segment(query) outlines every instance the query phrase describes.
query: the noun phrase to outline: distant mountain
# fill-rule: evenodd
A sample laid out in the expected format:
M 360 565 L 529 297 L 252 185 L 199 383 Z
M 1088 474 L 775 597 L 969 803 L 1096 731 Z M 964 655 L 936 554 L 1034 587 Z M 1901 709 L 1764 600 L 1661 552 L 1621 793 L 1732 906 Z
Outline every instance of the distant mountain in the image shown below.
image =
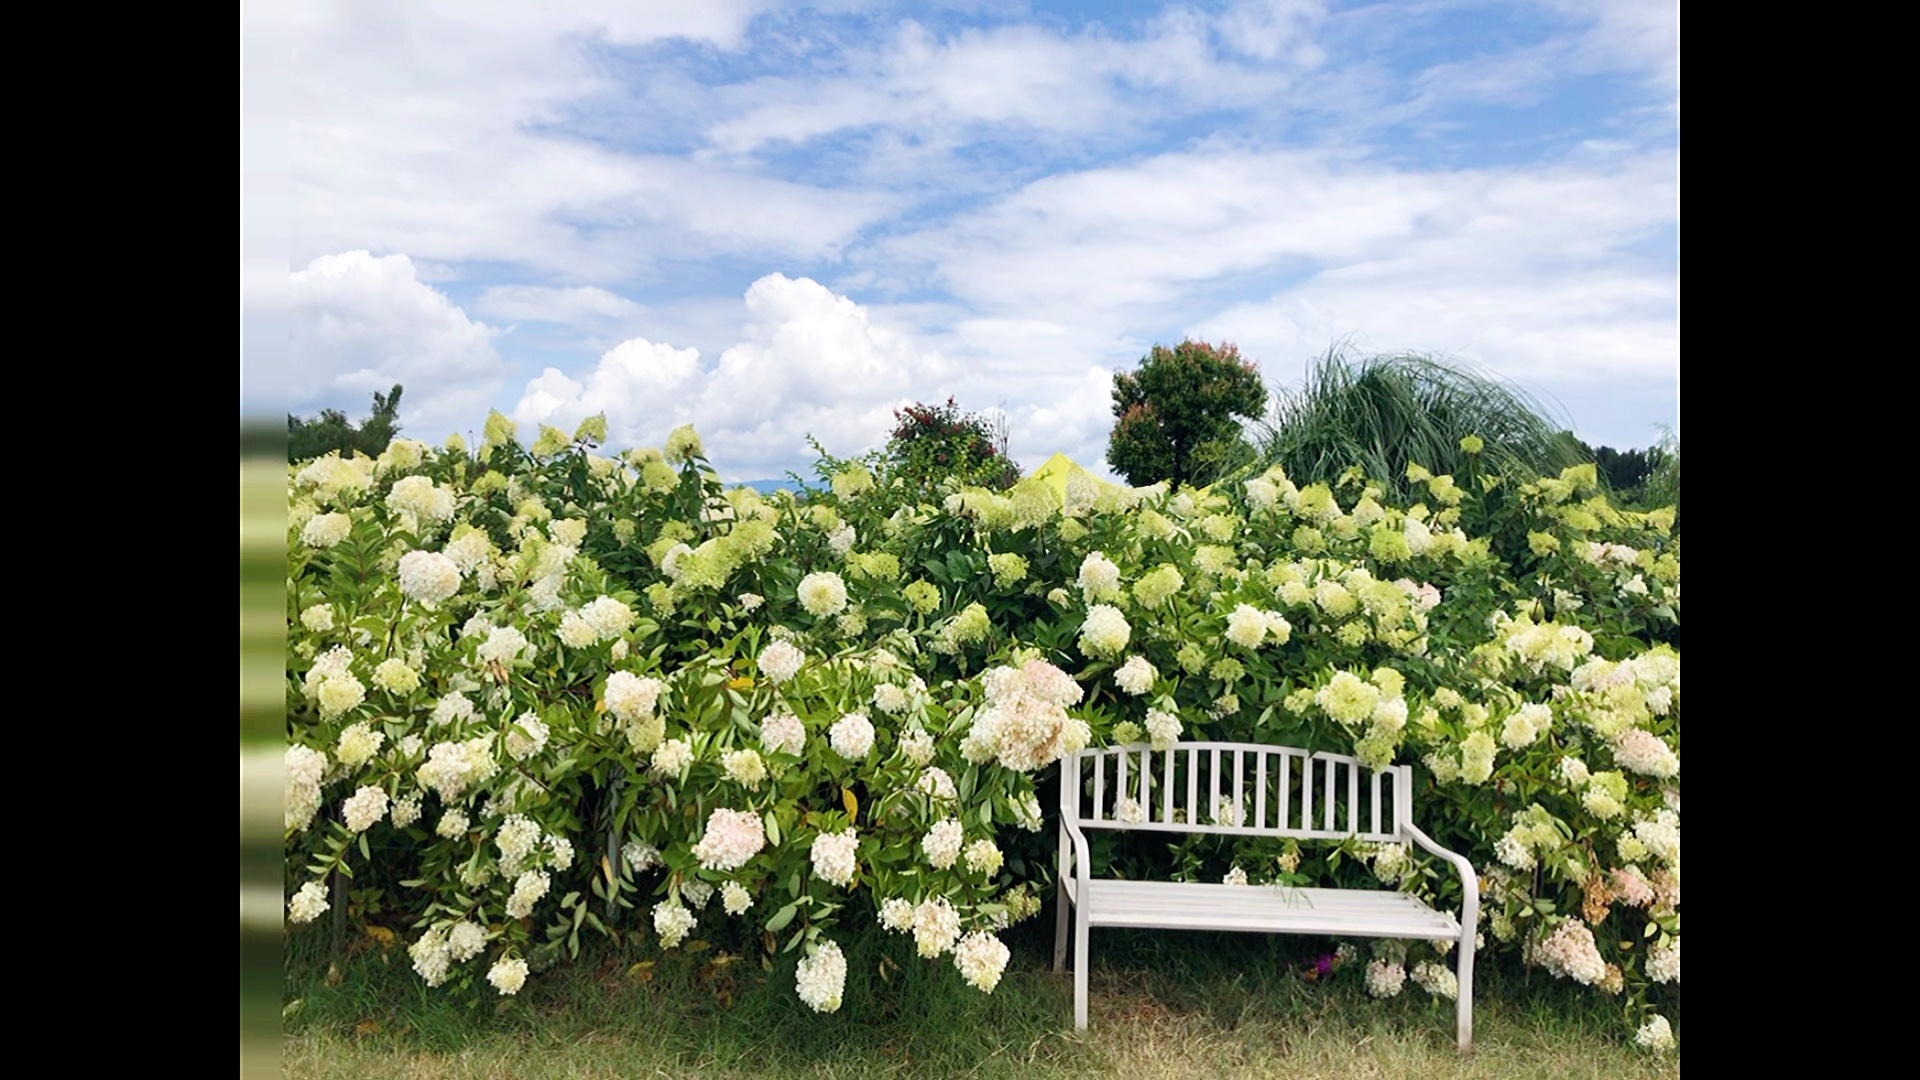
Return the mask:
M 789 478 L 742 481 L 730 486 L 744 486 L 749 487 L 764 495 L 781 490 L 797 492 L 801 490 L 800 486 Z

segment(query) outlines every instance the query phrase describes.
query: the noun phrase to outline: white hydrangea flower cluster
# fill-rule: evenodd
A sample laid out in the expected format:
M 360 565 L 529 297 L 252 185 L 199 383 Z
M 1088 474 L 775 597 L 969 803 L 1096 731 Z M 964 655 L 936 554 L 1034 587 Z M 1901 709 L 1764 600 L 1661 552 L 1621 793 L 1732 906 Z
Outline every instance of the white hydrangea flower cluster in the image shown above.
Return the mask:
M 625 722 L 647 719 L 653 716 L 659 698 L 665 686 L 658 678 L 636 676 L 626 671 L 616 671 L 609 675 L 605 686 L 604 699 L 607 708 L 618 719 Z
M 336 645 L 317 657 L 304 678 L 302 687 L 304 696 L 318 704 L 323 718 L 331 718 L 342 714 L 360 705 L 364 699 L 364 686 L 351 673 L 352 654 L 343 646 Z
M 1238 887 L 1249 885 L 1249 880 L 1245 870 L 1236 864 L 1230 870 L 1223 879 L 1223 884 Z
M 764 648 L 758 658 L 759 671 L 775 684 L 785 683 L 796 674 L 805 661 L 804 653 L 791 643 L 783 640 L 776 640 Z
M 471 719 L 477 714 L 471 701 L 458 691 L 454 691 L 445 695 L 437 701 L 429 717 L 429 723 L 438 726 Z
M 487 975 L 488 982 L 502 995 L 509 996 L 517 994 L 524 986 L 529 972 L 527 961 L 519 957 L 509 958 L 503 957 L 492 966 Z
M 496 562 L 496 551 L 490 539 L 484 531 L 470 526 L 457 526 L 451 539 L 444 545 L 442 553 L 452 560 L 463 575 L 471 575 L 481 592 L 491 591 L 497 583 Z
M 538 651 L 520 630 L 510 626 L 489 628 L 486 639 L 476 647 L 476 657 L 484 664 L 510 665 L 520 659 L 532 659 Z
M 684 739 L 669 739 L 661 742 L 654 751 L 650 762 L 653 772 L 666 777 L 678 778 L 684 775 L 693 760 L 693 753 L 690 744 Z
M 344 459 L 336 452 L 329 452 L 303 468 L 295 476 L 295 484 L 301 488 L 309 490 L 322 501 L 347 500 L 371 486 L 374 466 L 373 459 L 360 455 Z
M 937 801 L 950 802 L 957 800 L 957 789 L 950 775 L 943 769 L 937 766 L 930 766 L 925 769 L 915 783 L 915 789 Z
M 901 897 L 888 897 L 881 905 L 877 916 L 883 928 L 891 932 L 905 932 L 911 930 L 914 924 L 915 906 Z
M 1551 667 L 1570 673 L 1593 649 L 1593 636 L 1580 626 L 1553 622 L 1536 623 L 1528 616 L 1513 618 L 1496 611 L 1492 627 L 1497 638 L 1501 639 L 1507 652 L 1519 660 L 1535 675 L 1544 674 Z
M 816 1012 L 829 1013 L 836 1011 L 841 1005 L 847 971 L 846 960 L 839 946 L 830 940 L 823 940 L 813 953 L 799 962 L 796 974 L 796 989 L 799 997 Z
M 1014 800 L 1013 807 L 1019 825 L 1028 832 L 1039 832 L 1042 822 L 1042 810 L 1037 795 L 1031 791 L 1026 791 Z
M 804 724 L 796 717 L 785 712 L 766 717 L 761 724 L 761 745 L 767 753 L 780 753 L 797 756 L 804 750 L 806 735 Z
M 763 760 L 757 752 L 751 749 L 740 749 L 723 754 L 721 760 L 724 771 L 730 780 L 752 790 L 757 790 L 767 777 L 767 770 Z
M 1101 552 L 1097 551 L 1086 556 L 1079 571 L 1078 580 L 1084 603 L 1093 604 L 1120 599 L 1120 569 Z
M 511 918 L 524 918 L 531 914 L 534 907 L 547 893 L 550 887 L 550 876 L 545 872 L 529 870 L 518 875 L 506 906 L 506 913 Z
M 1500 741 L 1510 749 L 1519 749 L 1531 745 L 1539 736 L 1550 728 L 1552 723 L 1551 709 L 1548 705 L 1536 703 L 1526 703 L 1508 717 L 1504 725 Z
M 1641 728 L 1631 728 L 1617 735 L 1612 744 L 1614 756 L 1621 766 L 1630 771 L 1659 779 L 1669 779 L 1677 775 L 1680 767 L 1677 756 L 1661 738 Z
M 455 494 L 446 487 L 435 484 L 429 477 L 418 475 L 403 477 L 393 485 L 385 501 L 386 506 L 397 514 L 410 516 L 418 522 L 435 523 L 445 522 L 453 517 L 455 509 Z
M 342 804 L 342 814 L 349 829 L 356 833 L 363 832 L 385 817 L 389 801 L 388 793 L 382 788 L 374 786 L 362 786 Z
M 414 969 L 424 980 L 429 987 L 437 987 L 443 984 L 451 973 L 453 962 L 446 929 L 442 927 L 433 927 L 426 932 L 408 948 L 408 952 Z
M 848 595 L 844 581 L 838 574 L 830 571 L 821 571 L 809 574 L 802 579 L 797 591 L 800 604 L 810 614 L 819 619 L 837 614 L 847 607 Z
M 969 871 L 990 877 L 998 873 L 1003 864 L 1004 855 L 991 839 L 981 838 L 968 843 L 964 850 L 964 861 Z
M 1641 818 L 1635 822 L 1633 835 L 1650 852 L 1670 867 L 1678 870 L 1680 859 L 1680 826 L 1678 814 L 1671 810 L 1660 809 L 1650 818 Z
M 631 840 L 622 847 L 621 854 L 632 872 L 637 874 L 652 867 L 663 866 L 664 862 L 658 849 L 649 844 Z
M 1131 634 L 1131 629 L 1122 613 L 1114 606 L 1107 604 L 1094 604 L 1088 611 L 1079 636 L 1079 644 L 1082 652 L 1092 658 L 1116 656 L 1127 647 Z
M 1599 952 L 1591 931 L 1580 919 L 1568 919 L 1557 926 L 1532 948 L 1532 959 L 1557 976 L 1570 978 L 1584 985 L 1591 985 L 1600 981 L 1607 974 L 1607 966 Z
M 1092 734 L 1085 721 L 1068 716 L 1064 707 L 1079 703 L 1083 691 L 1072 678 L 1055 666 L 1034 658 L 1017 669 L 1009 667 L 992 668 L 981 679 L 987 704 L 975 717 L 960 749 L 965 760 L 977 764 L 996 758 L 1005 767 L 1025 772 L 1042 768 L 1069 753 L 1085 748 Z
M 910 705 L 910 699 L 906 690 L 901 686 L 889 683 L 881 683 L 875 686 L 872 700 L 876 708 L 885 713 L 897 715 L 907 710 Z
M 461 742 L 440 742 L 430 748 L 427 761 L 416 772 L 416 779 L 420 785 L 438 793 L 445 804 L 455 802 L 470 786 L 490 780 L 498 771 L 491 736 L 480 736 Z
M 1153 749 L 1157 751 L 1167 750 L 1177 742 L 1182 731 L 1182 724 L 1174 714 L 1158 709 L 1149 709 L 1146 719 L 1146 732 Z
M 1135 655 L 1131 657 L 1114 671 L 1115 682 L 1122 691 L 1132 696 L 1139 696 L 1150 691 L 1158 675 L 1152 664 L 1143 657 Z
M 1663 935 L 1647 953 L 1644 970 L 1648 978 L 1655 983 L 1680 983 L 1680 937 Z
M 937 896 L 926 899 L 915 908 L 911 927 L 919 956 L 926 958 L 935 958 L 948 952 L 960 937 L 960 920 L 958 912 L 945 897 Z
M 385 741 L 385 734 L 375 730 L 366 722 L 362 721 L 348 726 L 342 732 L 336 744 L 334 757 L 339 764 L 348 769 L 357 769 L 377 754 Z
M 923 837 L 921 845 L 933 868 L 943 870 L 950 868 L 959 856 L 964 838 L 962 826 L 957 819 L 949 817 L 935 824 Z
M 408 597 L 425 604 L 436 604 L 453 596 L 460 587 L 462 576 L 458 565 L 444 554 L 415 550 L 401 556 L 397 568 L 398 582 L 402 592 Z
M 525 712 L 508 727 L 504 741 L 508 753 L 517 761 L 523 761 L 544 749 L 549 739 L 551 728 L 530 710 Z
M 1663 1016 L 1656 1014 L 1636 1031 L 1635 1044 L 1658 1053 L 1670 1051 L 1676 1044 L 1676 1040 L 1672 1032 L 1670 1022 Z
M 1403 964 L 1382 959 L 1374 959 L 1368 963 L 1365 974 L 1366 987 L 1370 995 L 1381 998 L 1396 997 L 1402 990 L 1407 977 Z
M 445 810 L 435 829 L 435 835 L 445 839 L 458 839 L 464 836 L 470 828 L 469 817 L 458 808 Z
M 703 838 L 693 848 L 692 852 L 704 869 L 728 872 L 738 869 L 763 849 L 765 842 L 765 830 L 760 816 L 754 812 L 716 808 L 710 814 Z
M 875 736 L 875 729 L 866 716 L 860 713 L 849 713 L 841 717 L 829 728 L 829 745 L 834 752 L 844 759 L 854 762 L 863 759 L 871 752 Z
M 754 901 L 748 890 L 736 881 L 727 881 L 721 889 L 722 905 L 727 914 L 736 916 L 742 914 L 754 906 Z
M 303 884 L 290 900 L 288 907 L 288 921 L 297 924 L 309 923 L 331 908 L 324 884 L 318 881 L 310 881 Z
M 838 887 L 849 887 L 856 871 L 857 830 L 850 827 L 838 833 L 822 833 L 815 836 L 810 849 L 810 859 L 814 875 Z
M 655 905 L 652 911 L 653 926 L 663 948 L 675 948 L 681 943 L 696 925 L 696 917 L 677 901 L 670 900 Z
M 419 793 L 414 793 L 395 801 L 390 808 L 389 815 L 392 824 L 397 828 L 406 828 L 418 821 L 422 814 L 421 799 Z
M 1248 649 L 1258 648 L 1270 639 L 1277 643 L 1283 644 L 1290 640 L 1292 625 L 1282 616 L 1276 613 L 1263 611 L 1242 602 L 1229 616 L 1225 636 L 1232 643 Z
M 539 825 L 524 815 L 514 814 L 507 817 L 496 832 L 495 842 L 501 857 L 501 869 L 503 873 L 511 875 L 519 873 L 542 839 L 542 831 Z
M 992 993 L 999 983 L 1010 956 L 1009 948 L 995 936 L 984 931 L 975 931 L 962 938 L 954 948 L 954 964 L 967 983 L 984 993 Z
M 1416 984 L 1430 995 L 1450 1000 L 1458 999 L 1458 978 L 1455 972 L 1443 965 L 1430 961 L 1425 961 L 1415 966 L 1410 975 Z
M 332 512 L 317 515 L 309 519 L 301 529 L 301 541 L 310 548 L 327 549 L 335 546 L 345 540 L 351 533 L 352 521 L 348 514 L 337 512 Z
M 904 758 L 911 764 L 917 767 L 927 766 L 935 757 L 935 742 L 931 735 L 919 727 L 915 727 L 900 737 L 899 748 Z
M 303 611 L 300 616 L 300 621 L 310 632 L 321 633 L 331 630 L 334 625 L 334 617 L 332 607 L 326 604 L 316 604 Z
M 419 688 L 421 680 L 417 671 L 402 660 L 390 658 L 377 665 L 371 678 L 375 686 L 392 695 L 402 697 L 409 695 Z
M 1398 886 L 1413 869 L 1406 844 L 1384 843 L 1376 846 L 1372 854 L 1372 868 L 1377 880 L 1389 886 Z

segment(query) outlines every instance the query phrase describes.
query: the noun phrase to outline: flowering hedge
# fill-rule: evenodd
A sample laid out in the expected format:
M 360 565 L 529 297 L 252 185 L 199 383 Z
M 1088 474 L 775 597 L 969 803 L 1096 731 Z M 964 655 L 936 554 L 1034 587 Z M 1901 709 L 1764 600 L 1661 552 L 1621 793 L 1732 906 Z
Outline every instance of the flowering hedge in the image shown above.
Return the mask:
M 1597 491 L 1591 466 L 1528 483 L 1410 471 L 1429 501 L 1390 507 L 1363 475 L 1299 489 L 1276 471 L 1203 491 L 1132 490 L 1076 476 L 913 503 L 876 462 L 824 462 L 822 489 L 797 496 L 722 489 L 687 427 L 660 449 L 598 456 L 605 423 L 590 419 L 573 437 L 546 427 L 530 447 L 495 413 L 476 451 L 397 440 L 377 459 L 327 457 L 290 469 L 288 842 L 291 922 L 310 922 L 345 895 L 352 920 L 407 927 L 412 964 L 429 984 L 517 993 L 530 974 L 577 950 L 583 930 L 653 938 L 670 950 L 701 931 L 801 954 L 796 991 L 815 1010 L 839 1007 L 846 935 L 892 930 L 990 993 L 1008 960 L 997 932 L 1037 911 L 1050 877 L 1053 762 L 1079 746 L 1202 737 L 1283 743 L 1414 764 L 1426 828 L 1481 866 L 1486 947 L 1617 997 L 1649 1046 L 1672 1039 L 1659 1009 L 1677 1000 L 1679 945 L 1679 547 L 1670 512 L 1620 512 Z M 1107 833 L 1095 852 L 1125 873 L 1284 884 L 1377 882 L 1456 904 L 1458 884 L 1403 847 L 1190 838 L 1172 847 Z M 1428 946 L 1376 942 L 1366 984 L 1377 994 L 1454 991 Z

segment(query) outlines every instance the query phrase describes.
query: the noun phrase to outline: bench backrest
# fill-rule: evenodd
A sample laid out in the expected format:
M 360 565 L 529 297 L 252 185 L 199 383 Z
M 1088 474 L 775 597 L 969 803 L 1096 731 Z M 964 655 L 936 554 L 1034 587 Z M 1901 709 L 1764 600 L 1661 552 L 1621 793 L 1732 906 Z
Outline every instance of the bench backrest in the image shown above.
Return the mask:
M 1351 756 L 1256 744 L 1181 741 L 1161 752 L 1145 744 L 1082 750 L 1062 759 L 1061 810 L 1064 819 L 1084 827 L 1322 839 L 1356 838 L 1380 843 L 1404 839 L 1400 829 L 1411 820 L 1412 775 L 1407 764 L 1372 771 Z

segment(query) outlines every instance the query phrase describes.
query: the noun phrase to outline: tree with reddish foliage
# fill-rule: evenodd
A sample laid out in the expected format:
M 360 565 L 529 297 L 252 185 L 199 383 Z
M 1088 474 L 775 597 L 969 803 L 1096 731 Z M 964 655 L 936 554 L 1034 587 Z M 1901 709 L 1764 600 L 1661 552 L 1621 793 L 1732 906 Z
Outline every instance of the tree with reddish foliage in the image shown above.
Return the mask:
M 1253 458 L 1253 449 L 1242 434 L 1239 418 L 1256 419 L 1264 410 L 1268 393 L 1255 363 L 1242 358 L 1235 345 L 1187 341 L 1172 349 L 1156 344 L 1136 371 L 1114 374 L 1113 411 L 1115 419 L 1106 461 L 1135 486 L 1168 480 L 1176 484 L 1206 484 Z
M 943 406 L 916 403 L 894 411 L 896 424 L 885 451 L 893 475 L 930 492 L 949 477 L 963 484 L 1005 488 L 1020 478 L 1019 466 L 1007 458 L 1004 437 L 989 420 L 977 414 L 963 412 L 950 396 Z

